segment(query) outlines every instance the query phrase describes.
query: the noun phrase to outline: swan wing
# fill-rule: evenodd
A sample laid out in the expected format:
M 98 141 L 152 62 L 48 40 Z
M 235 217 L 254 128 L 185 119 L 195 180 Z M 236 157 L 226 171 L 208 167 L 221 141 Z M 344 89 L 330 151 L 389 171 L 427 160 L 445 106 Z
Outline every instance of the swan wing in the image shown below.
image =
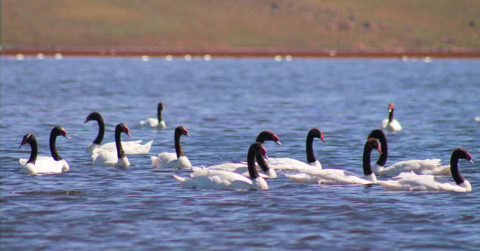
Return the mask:
M 207 168 L 195 168 L 190 178 L 185 178 L 174 176 L 185 188 L 206 189 L 224 189 L 243 190 L 247 190 L 252 188 L 252 181 L 245 177 L 239 174 L 231 172 L 219 170 L 210 170 Z
M 401 161 L 394 164 L 388 167 L 378 169 L 377 172 L 380 175 L 387 176 L 391 177 L 397 175 L 402 172 L 410 172 L 412 171 L 418 174 L 439 174 L 446 173 L 450 174 L 446 170 L 447 168 L 441 166 L 441 159 L 427 159 L 423 160 L 413 160 Z
M 178 168 L 192 168 L 191 164 L 189 160 L 186 156 L 182 156 L 177 159 L 177 157 L 176 153 L 169 153 L 166 152 L 158 154 L 158 156 L 151 156 L 152 166 L 155 167 Z
M 269 166 L 272 168 L 276 170 L 289 171 L 297 171 L 299 172 L 310 171 L 318 169 L 321 169 L 321 163 L 319 168 L 318 163 L 317 166 L 310 165 L 304 162 L 295 159 L 289 158 L 270 158 L 266 160 Z

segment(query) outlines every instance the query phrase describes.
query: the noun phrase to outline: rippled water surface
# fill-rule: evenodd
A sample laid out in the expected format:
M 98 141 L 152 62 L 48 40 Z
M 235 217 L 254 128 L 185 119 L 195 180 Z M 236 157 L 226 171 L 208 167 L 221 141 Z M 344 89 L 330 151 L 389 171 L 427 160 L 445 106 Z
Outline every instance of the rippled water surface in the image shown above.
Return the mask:
M 153 59 L 145 63 L 137 58 L 73 58 L 36 60 L 28 58 L 22 61 L 1 58 L 0 180 L 1 184 L 1 250 L 27 249 L 68 250 L 115 249 L 273 249 L 452 249 L 478 250 L 480 243 L 480 123 L 474 120 L 480 116 L 480 60 L 433 60 L 430 64 L 420 60 L 404 62 L 399 60 L 295 59 L 291 62 L 276 62 L 272 59 L 253 59 L 173 60 Z M 464 147 L 472 154 L 475 166 L 461 160 L 460 170 L 473 186 L 473 193 L 427 193 L 387 192 L 378 186 L 367 188 L 359 186 L 333 187 L 293 183 L 280 173 L 278 179 L 268 180 L 270 191 L 191 190 L 182 188 L 171 174 L 186 176 L 190 171 L 151 167 L 150 155 L 173 151 L 173 128 L 184 124 L 192 138 L 182 138 L 183 148 L 193 165 L 202 166 L 245 160 L 247 148 L 261 130 L 272 130 L 279 136 L 283 146 L 269 142 L 265 144 L 271 157 L 291 157 L 305 161 L 305 136 L 310 128 L 317 127 L 325 133 L 326 144 L 314 142 L 315 154 L 325 167 L 345 169 L 361 175 L 361 157 L 366 136 L 386 118 L 388 101 L 396 104 L 395 116 L 405 128 L 400 133 L 388 134 L 390 154 L 387 164 L 409 159 L 440 158 L 447 164 L 453 148 Z M 123 121 L 129 126 L 134 139 L 155 140 L 149 155 L 128 155 L 132 167 L 125 169 L 93 166 L 85 148 L 97 135 L 97 125 L 93 122 L 82 124 L 91 111 L 100 111 L 107 123 L 106 141 L 113 141 L 114 125 Z M 58 175 L 28 176 L 21 173 L 18 158 L 28 158 L 29 147 L 18 148 L 24 133 L 34 133 L 38 138 L 40 155 L 48 155 L 48 136 L 53 125 L 63 125 L 72 139 L 59 138 L 56 143 L 60 153 L 69 163 L 71 171 Z M 139 120 L 154 116 L 159 100 L 165 103 L 164 118 L 169 129 L 159 130 L 138 127 Z

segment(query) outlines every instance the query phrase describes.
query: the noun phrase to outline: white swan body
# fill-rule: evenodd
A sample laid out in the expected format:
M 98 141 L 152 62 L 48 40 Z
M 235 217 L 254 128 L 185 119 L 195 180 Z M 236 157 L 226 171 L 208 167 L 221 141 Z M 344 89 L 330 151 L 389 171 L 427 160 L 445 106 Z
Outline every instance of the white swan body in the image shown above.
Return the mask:
M 390 131 L 401 131 L 402 129 L 402 127 L 398 120 L 394 119 L 393 119 L 390 123 L 388 119 L 383 119 L 381 123 L 381 129 L 387 130 Z
M 164 106 L 162 102 L 160 102 L 157 107 L 157 118 L 148 118 L 144 120 L 140 121 L 140 125 L 143 126 L 152 128 L 156 128 L 165 129 L 166 127 L 166 123 L 163 121 L 162 116 L 162 112 L 164 108 Z
M 379 175 L 391 177 L 395 176 L 403 172 L 413 172 L 417 174 L 442 175 L 446 176 L 450 175 L 450 165 L 441 166 L 441 159 L 426 159 L 424 160 L 411 160 L 401 161 L 387 167 L 379 166 L 377 165 L 374 172 Z
M 182 135 L 186 135 L 184 136 L 190 137 L 190 136 L 186 128 L 182 126 L 178 126 L 175 130 L 174 137 L 175 147 L 176 153 L 171 153 L 165 152 L 161 153 L 156 156 L 151 156 L 152 166 L 155 167 L 180 168 L 183 169 L 187 168 L 191 168 L 192 166 L 189 160 L 185 155 L 181 146 L 180 137 Z
M 191 168 L 192 166 L 189 160 L 186 156 L 181 156 L 177 158 L 177 157 L 176 153 L 169 153 L 165 152 L 157 155 L 157 156 L 151 156 L 152 166 L 155 167 L 178 168 L 179 169 Z
M 363 166 L 364 178 L 359 177 L 352 173 L 344 170 L 336 169 L 328 169 L 314 170 L 304 173 L 291 175 L 285 174 L 286 177 L 298 183 L 320 184 L 329 185 L 369 185 L 377 182 L 376 175 L 372 172 L 370 164 L 370 157 L 372 149 L 375 149 L 380 152 L 379 145 L 376 139 L 370 137 L 365 144 L 364 148 L 363 157 Z
M 467 181 L 465 181 L 459 185 L 453 183 L 447 182 L 443 182 L 441 177 L 436 176 L 432 175 L 419 175 L 413 172 L 404 172 L 395 177 L 394 176 L 394 180 L 382 181 L 378 181 L 378 184 L 382 186 L 384 189 L 392 191 L 438 191 L 461 192 L 471 192 L 472 190 L 471 184 Z
M 91 112 L 87 117 L 84 123 L 93 120 L 97 121 L 99 128 L 98 134 L 94 141 L 90 143 L 86 149 L 87 152 L 92 154 L 92 158 L 95 151 L 109 151 L 116 152 L 116 142 L 111 142 L 100 145 L 103 139 L 105 131 L 105 125 L 103 117 L 97 112 Z M 136 140 L 134 141 L 125 141 L 121 142 L 123 150 L 124 150 L 125 154 L 148 154 L 154 141 L 152 140 L 142 145 L 142 140 Z M 99 155 L 100 153 L 95 154 Z
M 53 158 L 45 156 L 38 156 L 35 164 L 31 163 L 27 163 L 27 159 L 20 159 L 19 162 L 21 166 L 21 170 L 24 174 L 31 175 L 55 174 L 63 173 L 61 172 L 65 171 L 69 171 L 67 163 L 67 169 L 64 169 L 65 164 L 65 160 L 55 161 Z
M 391 132 L 394 131 L 400 131 L 402 130 L 402 126 L 400 125 L 399 121 L 393 118 L 394 110 L 394 105 L 393 103 L 389 103 L 388 105 L 389 117 L 386 119 L 382 120 L 380 128 L 381 129 L 387 130 Z
M 375 174 L 371 174 L 363 178 L 359 177 L 352 173 L 344 170 L 336 169 L 323 169 L 321 170 L 315 170 L 310 172 L 297 174 L 284 174 L 287 178 L 298 183 L 318 184 L 329 185 L 367 185 L 372 184 L 377 182 Z
M 407 172 L 401 173 L 392 180 L 384 181 L 377 181 L 381 186 L 387 190 L 396 191 L 434 191 L 457 192 L 471 192 L 472 190 L 471 184 L 461 176 L 458 170 L 458 160 L 461 158 L 465 159 L 473 164 L 471 160 L 471 156 L 464 148 L 458 148 L 453 151 L 450 163 L 450 171 L 455 183 L 445 182 L 442 181 L 442 177 L 431 175 L 419 175 L 413 172 Z
M 148 118 L 144 120 L 141 120 L 139 125 L 152 128 L 157 128 L 164 129 L 166 128 L 166 124 L 162 119 L 159 123 L 159 120 L 156 118 Z
M 270 158 L 266 160 L 270 167 L 271 167 L 276 170 L 287 171 L 307 172 L 312 171 L 319 170 L 323 169 L 321 164 L 317 159 L 315 162 L 309 163 L 305 163 L 305 162 L 290 158 Z
M 386 167 L 385 166 L 388 156 L 388 143 L 385 134 L 382 130 L 376 129 L 369 134 L 368 138 L 375 138 L 379 140 L 381 145 L 381 154 L 376 167 L 374 171 L 377 175 L 392 177 L 397 175 L 402 172 L 408 172 L 412 171 L 418 174 L 446 175 L 450 175 L 450 165 L 442 166 L 440 161 L 442 160 L 438 159 L 411 160 L 401 161 L 396 163 L 390 166 Z
M 241 176 L 249 177 L 248 164 L 249 163 L 243 162 L 238 162 L 236 163 L 225 163 L 217 165 L 207 167 L 206 169 L 213 170 L 218 170 L 232 172 L 237 173 L 243 175 Z M 271 178 L 269 179 L 277 178 L 277 174 L 275 170 L 272 168 L 267 169 L 269 170 L 264 171 L 264 173 L 259 173 L 259 175 L 263 178 Z M 268 164 L 268 160 L 266 160 L 267 162 Z
M 250 179 L 237 173 L 220 170 L 212 170 L 208 168 L 193 168 L 193 172 L 188 179 L 174 175 L 174 176 L 184 188 L 207 189 L 220 189 L 243 190 L 266 190 L 269 188 L 267 182 L 261 177 L 258 174 L 255 167 L 255 156 L 257 161 L 265 155 L 266 151 L 261 143 L 256 142 L 251 145 L 248 152 L 248 164 Z
M 122 141 L 121 143 L 123 148 L 125 152 L 125 154 L 148 154 L 150 151 L 151 147 L 153 143 L 153 139 L 149 141 L 144 144 L 142 144 L 143 140 L 136 140 L 134 141 Z M 91 142 L 87 148 L 87 152 L 92 153 L 92 154 L 96 151 L 108 151 L 115 152 L 116 150 L 115 142 L 111 142 L 101 145 Z
M 127 167 L 131 165 L 123 149 L 121 139 L 121 133 L 123 132 L 130 136 L 129 129 L 124 123 L 121 123 L 116 126 L 115 133 L 115 145 L 116 151 L 102 150 L 98 149 L 92 153 L 92 159 L 94 165 L 103 166 L 108 166 Z

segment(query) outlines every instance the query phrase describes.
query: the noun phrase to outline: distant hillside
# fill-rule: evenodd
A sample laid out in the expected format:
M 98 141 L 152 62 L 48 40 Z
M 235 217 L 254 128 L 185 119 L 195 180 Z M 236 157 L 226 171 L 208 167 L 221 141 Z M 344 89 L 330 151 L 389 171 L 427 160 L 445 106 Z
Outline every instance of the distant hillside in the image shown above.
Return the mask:
M 278 0 L 160 0 L 3 0 L 1 8 L 1 40 L 3 49 L 14 48 L 88 48 L 97 47 L 104 48 L 119 47 L 142 48 L 214 48 L 218 49 L 241 48 L 320 49 L 469 49 L 480 50 L 480 1 L 476 0 Z

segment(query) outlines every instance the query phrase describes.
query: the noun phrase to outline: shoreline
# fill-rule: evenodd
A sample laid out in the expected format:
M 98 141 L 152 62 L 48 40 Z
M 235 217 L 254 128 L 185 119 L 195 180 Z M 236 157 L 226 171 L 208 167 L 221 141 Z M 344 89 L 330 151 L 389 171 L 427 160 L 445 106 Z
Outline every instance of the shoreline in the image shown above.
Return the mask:
M 36 56 L 40 55 L 47 56 L 54 56 L 60 54 L 63 56 L 82 56 L 115 57 L 140 57 L 144 56 L 151 57 L 207 57 L 234 58 L 261 58 L 280 57 L 303 58 L 428 58 L 480 58 L 480 50 L 297 50 L 275 49 L 178 49 L 136 48 L 84 48 L 80 49 L 60 48 L 51 49 L 31 48 L 17 48 L 15 49 L 1 49 L 0 54 L 3 56 L 15 56 L 19 55 L 26 56 Z

